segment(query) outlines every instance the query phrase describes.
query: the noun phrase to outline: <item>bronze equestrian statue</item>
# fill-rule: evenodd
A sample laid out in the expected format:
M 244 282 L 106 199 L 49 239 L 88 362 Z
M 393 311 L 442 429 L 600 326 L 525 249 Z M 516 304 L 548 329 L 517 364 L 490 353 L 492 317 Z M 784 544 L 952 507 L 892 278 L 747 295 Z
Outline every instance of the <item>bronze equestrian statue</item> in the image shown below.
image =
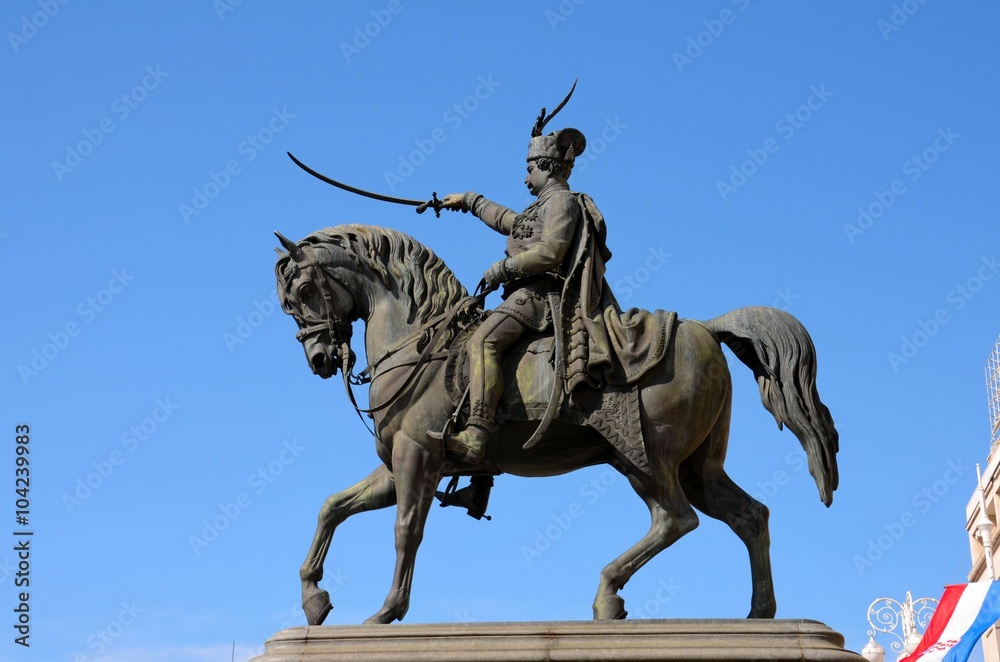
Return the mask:
M 383 605 L 366 623 L 401 621 L 408 608 L 416 553 L 436 492 L 443 504 L 459 502 L 481 517 L 493 475 L 550 476 L 606 462 L 622 473 L 651 512 L 649 533 L 603 569 L 593 607 L 594 619 L 623 619 L 627 614 L 618 592 L 643 565 L 699 523 L 694 509 L 728 524 L 749 550 L 753 589 L 749 618 L 773 618 L 776 610 L 769 555 L 768 509 L 739 488 L 724 471 L 731 409 L 731 378 L 720 344 L 725 342 L 754 373 L 765 409 L 796 435 L 805 451 L 823 503 L 829 506 L 838 483 L 838 435 L 829 412 L 817 394 L 815 349 L 805 328 L 790 314 L 768 307 L 742 308 L 705 322 L 677 318 L 674 313 L 620 310 L 603 277 L 609 254 L 603 217 L 588 196 L 570 191 L 566 179 L 587 142 L 574 128 L 541 135 L 546 119 L 543 109 L 529 144 L 527 186 L 538 199 L 519 215 L 474 193 L 454 194 L 422 205 L 470 212 L 507 237 L 507 257 L 486 271 L 483 295 L 471 296 L 435 253 L 401 232 L 373 226 L 343 225 L 319 231 L 296 243 L 278 235 L 284 248 L 275 268 L 282 309 L 295 319 L 310 368 L 323 379 L 341 371 L 349 394 L 351 383 L 370 382 L 370 409 L 357 409 L 373 418 L 378 466 L 365 480 L 328 498 L 320 511 L 316 534 L 300 573 L 303 605 L 309 625 L 321 624 L 332 607 L 328 592 L 318 587 L 335 528 L 353 514 L 396 505 L 396 565 L 392 585 Z M 367 367 L 355 377 L 351 323 L 364 319 Z M 442 477 L 473 476 L 471 488 L 435 492 Z M 503 284 L 505 301 L 491 313 L 482 309 L 485 293 Z

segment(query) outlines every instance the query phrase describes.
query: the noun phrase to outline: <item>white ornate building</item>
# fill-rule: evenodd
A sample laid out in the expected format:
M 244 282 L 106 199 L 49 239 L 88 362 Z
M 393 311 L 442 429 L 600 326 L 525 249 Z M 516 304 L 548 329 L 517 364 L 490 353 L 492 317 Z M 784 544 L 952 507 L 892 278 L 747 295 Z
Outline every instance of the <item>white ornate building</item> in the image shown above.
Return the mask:
M 1000 433 L 1000 339 L 998 339 L 986 363 L 986 376 L 991 432 L 990 452 L 982 472 L 982 496 L 977 488 L 966 508 L 966 526 L 969 536 L 972 564 L 968 577 L 969 582 L 991 579 L 996 576 L 994 570 L 998 561 L 997 548 L 1000 543 L 1000 530 L 996 525 L 998 504 L 1000 500 Z M 995 625 L 982 636 L 982 643 L 985 662 L 1000 662 L 1000 627 Z

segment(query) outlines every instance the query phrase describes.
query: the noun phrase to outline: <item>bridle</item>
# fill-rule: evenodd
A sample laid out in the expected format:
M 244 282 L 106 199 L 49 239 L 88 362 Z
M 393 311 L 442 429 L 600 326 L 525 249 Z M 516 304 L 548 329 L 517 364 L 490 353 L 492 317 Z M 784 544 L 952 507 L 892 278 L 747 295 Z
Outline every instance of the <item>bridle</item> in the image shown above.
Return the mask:
M 288 305 L 286 309 L 296 320 L 300 328 L 295 337 L 301 342 L 323 332 L 328 332 L 332 343 L 340 349 L 341 370 L 347 395 L 358 416 L 373 435 L 377 436 L 364 419 L 365 414 L 369 415 L 390 407 L 413 382 L 422 367 L 432 360 L 441 360 L 447 358 L 448 350 L 434 351 L 461 312 L 477 304 L 481 306 L 490 290 L 464 297 L 454 306 L 447 311 L 432 318 L 381 354 L 358 374 L 352 372 L 356 357 L 349 344 L 353 333 L 352 320 L 346 320 L 336 315 L 333 296 L 329 284 L 330 279 L 346 289 L 323 264 L 312 258 L 297 260 L 293 260 L 310 285 L 318 290 L 324 303 L 320 317 L 307 316 Z M 390 357 L 413 343 L 423 346 L 417 358 L 397 366 L 412 365 L 409 372 L 392 394 L 375 407 L 362 408 L 358 405 L 351 386 L 370 383 L 375 377 L 375 369 Z M 312 275 L 306 272 L 312 268 Z M 322 277 L 316 278 L 317 273 Z
M 296 320 L 300 328 L 295 337 L 300 343 L 325 331 L 329 333 L 331 342 L 341 350 L 342 369 L 345 374 L 349 374 L 354 362 L 354 356 L 349 344 L 353 333 L 352 320 L 344 319 L 336 315 L 333 297 L 326 280 L 334 278 L 323 265 L 314 259 L 304 262 L 295 262 L 302 274 L 308 278 L 308 283 L 320 293 L 323 303 L 323 309 L 319 318 L 301 314 L 298 310 L 289 307 L 288 311 Z M 322 275 L 321 279 L 314 276 L 316 272 Z M 309 274 L 307 270 L 312 270 L 314 274 Z

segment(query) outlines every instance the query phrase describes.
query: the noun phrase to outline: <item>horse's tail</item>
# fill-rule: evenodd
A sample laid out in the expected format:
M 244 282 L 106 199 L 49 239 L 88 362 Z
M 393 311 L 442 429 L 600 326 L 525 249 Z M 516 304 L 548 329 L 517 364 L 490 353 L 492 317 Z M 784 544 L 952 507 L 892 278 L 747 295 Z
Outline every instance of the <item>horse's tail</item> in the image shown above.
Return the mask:
M 817 370 L 815 348 L 807 331 L 795 317 L 781 310 L 765 307 L 748 307 L 738 309 L 703 323 L 720 342 L 724 342 L 746 366 L 752 370 L 759 386 L 762 404 L 774 417 L 780 430 L 784 424 L 796 435 L 808 457 L 809 469 L 817 484 L 821 500 L 829 507 L 839 482 L 836 454 L 839 449 L 839 436 L 828 408 L 820 400 L 815 383 Z

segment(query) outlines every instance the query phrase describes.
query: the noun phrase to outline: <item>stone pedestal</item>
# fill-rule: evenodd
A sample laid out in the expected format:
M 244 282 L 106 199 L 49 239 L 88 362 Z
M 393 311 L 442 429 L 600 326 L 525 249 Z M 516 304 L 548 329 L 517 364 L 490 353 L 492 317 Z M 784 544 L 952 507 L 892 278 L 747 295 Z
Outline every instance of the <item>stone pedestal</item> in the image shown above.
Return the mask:
M 844 662 L 864 662 L 858 654 L 844 650 L 844 637 L 818 621 L 802 620 L 683 619 L 669 620 L 471 623 L 299 627 L 282 631 L 266 642 L 265 653 L 251 662 L 499 662 L 680 661 L 773 662 L 786 660 Z

